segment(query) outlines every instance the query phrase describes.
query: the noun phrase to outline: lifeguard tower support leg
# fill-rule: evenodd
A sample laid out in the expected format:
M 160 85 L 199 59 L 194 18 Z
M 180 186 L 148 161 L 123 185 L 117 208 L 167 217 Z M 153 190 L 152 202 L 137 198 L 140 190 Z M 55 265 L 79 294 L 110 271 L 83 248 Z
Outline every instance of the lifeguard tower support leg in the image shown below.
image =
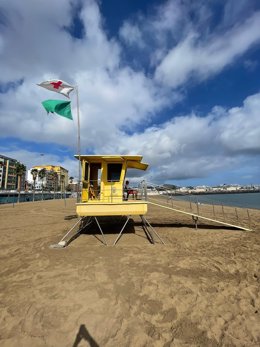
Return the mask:
M 115 245 L 121 236 L 129 220 L 131 216 L 127 216 L 127 219 L 122 228 L 113 244 L 113 247 Z
M 105 238 L 104 234 L 100 225 L 97 219 L 97 217 L 94 217 L 95 220 L 102 235 L 104 242 L 105 245 L 107 246 L 108 245 Z
M 75 228 L 84 218 L 80 218 L 72 227 L 62 238 L 57 244 L 50 245 L 50 248 L 63 248 L 67 246 L 69 242 L 69 241 L 71 238 L 70 239 L 65 241 L 65 239 Z M 75 235 L 79 233 L 82 229 L 83 228 L 80 228 L 73 237 L 75 237 Z
M 161 243 L 165 245 L 165 243 L 156 231 L 151 225 L 146 218 L 142 215 L 140 215 L 140 217 L 143 223 L 144 228 L 148 236 L 148 238 L 150 241 L 150 242 L 154 244 L 154 239 L 152 234 L 155 234 L 160 241 Z M 151 229 L 151 233 L 150 231 Z
M 93 218 L 95 220 L 97 224 L 102 236 L 104 241 L 103 242 L 106 246 L 107 244 L 105 237 L 98 221 L 96 217 L 83 217 L 79 219 L 72 227 L 62 238 L 57 244 L 50 245 L 50 248 L 63 248 L 65 247 L 78 235 L 89 225 L 93 222 Z M 80 228 L 77 230 L 75 234 L 68 238 L 68 236 L 76 227 L 81 221 L 81 223 Z
M 155 243 L 154 239 L 153 234 L 155 234 L 162 244 L 166 244 L 165 243 L 159 235 L 147 220 L 143 215 L 140 215 L 140 217 L 142 221 L 144 230 L 149 241 L 153 244 Z M 119 233 L 116 239 L 113 244 L 113 246 L 116 245 L 116 244 L 120 238 L 131 216 L 127 216 L 127 219 Z

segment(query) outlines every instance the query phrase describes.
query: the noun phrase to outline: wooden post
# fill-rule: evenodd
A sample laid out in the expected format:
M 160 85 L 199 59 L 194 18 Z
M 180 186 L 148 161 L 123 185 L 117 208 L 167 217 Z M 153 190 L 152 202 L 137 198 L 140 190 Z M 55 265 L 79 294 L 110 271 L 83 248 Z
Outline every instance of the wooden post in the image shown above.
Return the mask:
M 251 219 L 248 208 L 247 210 L 248 217 L 249 225 L 249 229 L 251 229 Z
M 197 207 L 197 213 L 199 216 L 199 203 L 197 198 L 195 199 L 197 199 L 196 203 Z
M 215 207 L 213 203 L 212 207 L 213 205 L 213 214 L 215 218 Z
M 66 191 L 65 189 L 64 202 L 66 208 Z
M 147 185 L 145 179 L 144 181 L 144 193 L 145 201 L 147 201 Z
M 224 220 L 226 220 L 224 211 L 224 207 L 222 203 L 222 211 Z
M 198 216 L 194 216 L 193 214 L 192 218 L 195 223 L 195 227 L 197 231 L 198 223 Z
M 239 220 L 237 208 L 235 208 L 235 209 L 237 220 Z

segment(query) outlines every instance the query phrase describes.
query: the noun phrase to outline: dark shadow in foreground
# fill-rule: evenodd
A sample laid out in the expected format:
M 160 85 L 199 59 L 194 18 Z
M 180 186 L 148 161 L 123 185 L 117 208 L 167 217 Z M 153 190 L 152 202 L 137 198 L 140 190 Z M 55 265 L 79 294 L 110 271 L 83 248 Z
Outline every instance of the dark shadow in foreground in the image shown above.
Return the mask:
M 82 324 L 79 329 L 78 334 L 77 332 L 76 338 L 72 346 L 73 347 L 77 347 L 81 341 L 82 339 L 86 340 L 89 344 L 90 347 L 99 347 L 99 346 L 92 336 L 89 333 L 84 324 Z

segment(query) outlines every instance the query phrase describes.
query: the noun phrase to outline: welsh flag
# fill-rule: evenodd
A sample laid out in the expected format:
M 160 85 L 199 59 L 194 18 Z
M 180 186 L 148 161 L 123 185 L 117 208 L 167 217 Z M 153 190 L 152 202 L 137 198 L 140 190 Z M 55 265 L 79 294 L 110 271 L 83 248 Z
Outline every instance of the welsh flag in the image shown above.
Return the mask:
M 69 93 L 74 90 L 74 87 L 68 84 L 68 83 L 61 80 L 47 80 L 49 81 L 45 81 L 37 85 L 47 89 L 61 94 L 69 98 Z
M 47 113 L 52 112 L 50 113 L 55 113 L 59 115 L 67 118 L 73 120 L 71 110 L 70 101 L 58 100 L 46 100 L 42 102 L 42 104 L 43 106 L 47 112 Z

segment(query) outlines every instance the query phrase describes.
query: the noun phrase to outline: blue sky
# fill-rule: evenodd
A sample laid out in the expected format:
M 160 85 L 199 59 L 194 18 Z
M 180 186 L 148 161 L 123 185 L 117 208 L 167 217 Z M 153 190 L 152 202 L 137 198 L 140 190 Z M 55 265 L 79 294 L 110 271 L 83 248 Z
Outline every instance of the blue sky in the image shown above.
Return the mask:
M 77 150 L 76 96 L 72 91 L 71 98 L 74 122 L 55 115 L 47 115 L 41 105 L 42 100 L 65 98 L 35 85 L 49 79 L 61 79 L 79 87 L 82 149 L 82 153 L 109 154 L 141 154 L 151 166 L 145 176 L 148 181 L 181 185 L 252 184 L 260 184 L 260 25 L 260 4 L 258 0 L 162 1 L 93 1 L 70 1 L 66 0 L 37 2 L 30 0 L 24 2 L 1 0 L 0 12 L 0 153 L 21 160 L 29 168 L 34 165 L 47 164 L 57 164 L 68 168 L 72 176 L 77 176 L 77 163 L 73 157 Z

